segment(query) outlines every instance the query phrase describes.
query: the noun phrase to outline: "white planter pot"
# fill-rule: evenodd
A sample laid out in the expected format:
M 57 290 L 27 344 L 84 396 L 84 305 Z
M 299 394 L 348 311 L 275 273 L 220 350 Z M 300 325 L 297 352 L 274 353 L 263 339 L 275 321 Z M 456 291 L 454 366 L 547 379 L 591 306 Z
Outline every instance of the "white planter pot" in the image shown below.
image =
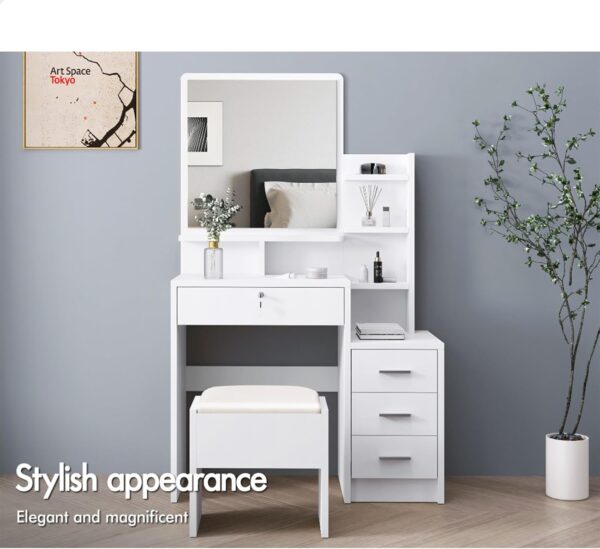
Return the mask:
M 553 498 L 563 500 L 582 500 L 589 498 L 589 437 L 583 435 L 583 440 L 573 441 L 556 440 L 546 434 L 546 495 Z

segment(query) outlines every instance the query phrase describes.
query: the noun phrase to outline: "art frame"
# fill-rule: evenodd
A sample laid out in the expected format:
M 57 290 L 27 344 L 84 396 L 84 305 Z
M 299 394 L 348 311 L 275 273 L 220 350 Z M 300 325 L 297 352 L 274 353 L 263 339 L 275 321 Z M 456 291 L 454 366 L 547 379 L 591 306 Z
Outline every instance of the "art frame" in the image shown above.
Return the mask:
M 139 150 L 139 56 L 137 52 L 95 52 L 91 53 L 75 52 L 24 52 L 22 58 L 23 69 L 22 148 L 28 150 Z M 84 81 L 91 76 L 106 78 L 106 82 L 100 81 L 92 85 Z M 111 59 L 127 68 L 127 74 L 113 69 L 115 64 L 109 63 Z M 50 85 L 56 86 L 50 94 L 56 103 L 48 101 Z M 72 107 L 80 99 L 80 91 L 82 98 L 78 111 Z M 61 75 L 64 81 L 69 80 L 69 85 L 62 84 Z M 89 105 L 89 117 L 84 106 Z M 110 95 L 109 87 L 116 91 Z M 64 71 L 80 71 L 69 74 Z M 46 63 L 40 62 L 41 55 Z M 55 58 L 57 63 L 50 63 Z
M 187 146 L 188 166 L 223 166 L 223 103 L 215 101 L 189 101 L 187 105 L 187 119 L 188 123 L 187 134 Z

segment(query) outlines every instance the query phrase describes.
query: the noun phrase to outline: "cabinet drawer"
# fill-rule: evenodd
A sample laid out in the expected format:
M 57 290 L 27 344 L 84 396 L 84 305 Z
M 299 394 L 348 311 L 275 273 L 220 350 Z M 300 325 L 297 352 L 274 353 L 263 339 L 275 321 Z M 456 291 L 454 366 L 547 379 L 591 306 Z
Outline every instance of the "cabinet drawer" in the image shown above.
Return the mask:
M 352 398 L 352 435 L 437 435 L 437 393 L 353 393 Z
M 437 350 L 354 350 L 352 354 L 352 391 L 359 392 L 437 392 Z
M 382 478 L 397 479 L 406 478 L 429 479 L 437 478 L 437 437 L 421 436 L 352 436 L 352 478 Z
M 177 296 L 177 322 L 181 325 L 341 325 L 344 321 L 344 288 L 237 288 L 209 287 L 195 288 L 179 288 Z

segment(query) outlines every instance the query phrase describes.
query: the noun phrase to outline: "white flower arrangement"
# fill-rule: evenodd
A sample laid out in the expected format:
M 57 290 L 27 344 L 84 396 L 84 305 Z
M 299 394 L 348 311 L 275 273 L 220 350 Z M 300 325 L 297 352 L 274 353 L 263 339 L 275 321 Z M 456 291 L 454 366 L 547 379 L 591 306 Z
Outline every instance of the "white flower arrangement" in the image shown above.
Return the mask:
M 202 227 L 207 229 L 209 240 L 218 242 L 221 233 L 234 226 L 230 220 L 241 210 L 241 206 L 235 203 L 235 192 L 229 187 L 226 192 L 225 198 L 216 198 L 209 194 L 202 193 L 190 203 L 200 212 L 195 218 L 196 222 Z

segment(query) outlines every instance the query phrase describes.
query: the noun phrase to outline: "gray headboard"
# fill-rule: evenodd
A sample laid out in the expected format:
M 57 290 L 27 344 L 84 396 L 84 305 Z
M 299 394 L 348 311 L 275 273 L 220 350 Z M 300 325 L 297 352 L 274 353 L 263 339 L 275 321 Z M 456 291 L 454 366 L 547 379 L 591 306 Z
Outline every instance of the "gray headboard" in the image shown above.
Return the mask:
M 336 181 L 336 169 L 256 169 L 251 171 L 250 204 L 250 227 L 264 227 L 264 217 L 271 210 L 266 197 L 264 185 L 265 181 L 276 181 L 306 183 L 324 183 Z

